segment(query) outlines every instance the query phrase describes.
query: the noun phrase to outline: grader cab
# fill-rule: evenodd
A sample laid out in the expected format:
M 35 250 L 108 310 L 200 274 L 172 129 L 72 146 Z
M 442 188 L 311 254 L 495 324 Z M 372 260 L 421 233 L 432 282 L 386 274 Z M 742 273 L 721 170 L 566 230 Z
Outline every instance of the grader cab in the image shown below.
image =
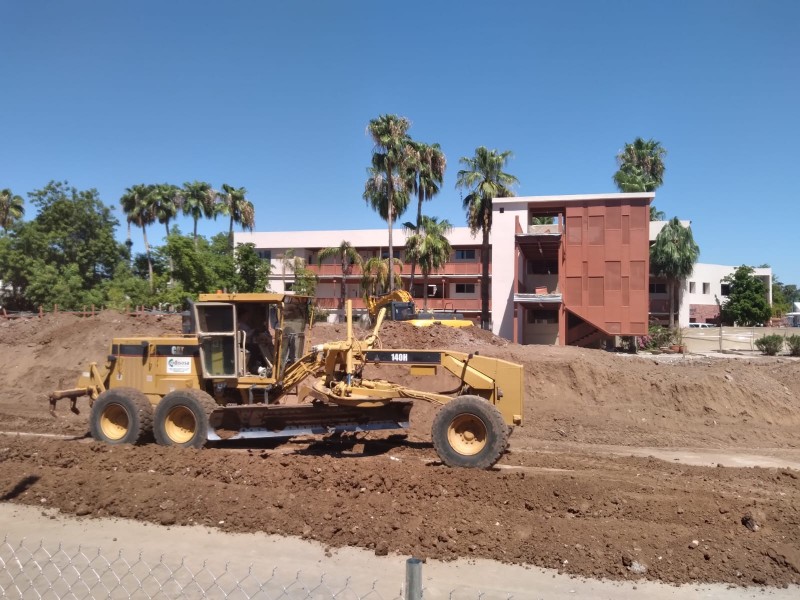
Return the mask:
M 347 339 L 309 347 L 311 298 L 280 294 L 205 294 L 192 306 L 180 335 L 145 338 L 114 338 L 104 368 L 92 363 L 73 389 L 52 392 L 50 401 L 53 408 L 59 399 L 70 398 L 75 411 L 77 397 L 90 396 L 90 432 L 95 439 L 109 443 L 141 443 L 153 436 L 158 444 L 198 448 L 210 441 L 261 438 L 284 438 L 298 435 L 407 428 L 414 400 L 441 404 L 432 427 L 433 444 L 443 463 L 452 466 L 488 468 L 495 463 L 505 450 L 512 425 L 522 424 L 523 371 L 520 365 L 497 359 L 450 350 L 410 349 L 379 349 L 378 340 L 384 313 L 379 314 L 375 328 L 361 340 L 354 337 L 351 306 L 347 305 Z M 396 365 L 407 367 L 412 375 L 423 377 L 444 369 L 455 383 L 446 391 L 423 391 L 365 375 L 366 366 Z

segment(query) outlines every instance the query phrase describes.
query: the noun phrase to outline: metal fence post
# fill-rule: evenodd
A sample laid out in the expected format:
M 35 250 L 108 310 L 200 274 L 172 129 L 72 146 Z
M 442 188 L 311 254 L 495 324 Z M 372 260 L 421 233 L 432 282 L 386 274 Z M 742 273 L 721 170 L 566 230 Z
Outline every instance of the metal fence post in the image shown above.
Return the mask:
M 422 600 L 422 560 L 417 558 L 412 557 L 406 560 L 405 590 L 404 600 Z

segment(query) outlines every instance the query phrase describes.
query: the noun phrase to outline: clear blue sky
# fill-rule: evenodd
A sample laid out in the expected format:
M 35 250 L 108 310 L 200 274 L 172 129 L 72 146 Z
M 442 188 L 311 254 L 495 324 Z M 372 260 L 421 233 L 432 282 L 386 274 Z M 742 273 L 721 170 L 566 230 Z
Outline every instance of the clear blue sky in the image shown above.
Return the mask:
M 468 2 L 299 1 L 272 2 L 0 0 L 2 35 L 0 59 L 0 185 L 23 195 L 55 178 L 82 188 L 97 187 L 104 202 L 116 206 L 123 189 L 138 182 L 182 182 L 197 179 L 246 187 L 257 214 L 256 230 L 370 228 L 384 225 L 360 198 L 373 145 L 364 132 L 369 119 L 386 112 L 409 117 L 414 139 L 440 143 L 449 161 L 443 192 L 427 207 L 427 213 L 465 224 L 455 180 L 459 157 L 472 155 L 479 145 L 515 153 L 507 169 L 521 180 L 516 195 L 613 192 L 614 156 L 635 136 L 658 139 L 668 151 L 665 184 L 657 193 L 655 205 L 669 215 L 691 220 L 703 263 L 771 265 L 785 283 L 800 283 L 797 247 L 800 116 L 800 1 L 760 1 Z M 221 219 L 200 229 L 206 235 L 228 227 Z

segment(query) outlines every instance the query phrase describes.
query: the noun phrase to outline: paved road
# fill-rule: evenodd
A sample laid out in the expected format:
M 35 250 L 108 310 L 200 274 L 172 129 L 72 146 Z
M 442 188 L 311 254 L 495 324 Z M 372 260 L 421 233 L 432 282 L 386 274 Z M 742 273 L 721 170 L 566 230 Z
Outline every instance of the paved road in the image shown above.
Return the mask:
M 121 556 L 129 562 L 145 561 L 149 564 L 179 564 L 184 557 L 184 571 L 215 573 L 245 573 L 252 564 L 252 572 L 262 580 L 269 579 L 289 585 L 313 587 L 324 576 L 325 587 L 335 590 L 345 587 L 353 593 L 344 597 L 376 598 L 385 600 L 401 597 L 406 557 L 396 556 L 379 557 L 367 551 L 350 548 L 329 552 L 318 544 L 299 539 L 259 534 L 230 534 L 202 527 L 166 527 L 125 520 L 68 518 L 48 510 L 0 502 L 0 540 L 7 539 L 0 547 L 0 557 L 7 566 L 0 579 L 10 573 L 9 552 L 21 544 L 27 548 L 42 547 L 53 550 L 61 546 L 61 556 L 73 556 L 80 544 L 83 554 L 93 556 L 99 554 L 111 562 Z M 626 600 L 701 599 L 743 600 L 748 599 L 793 600 L 800 597 L 800 587 L 784 589 L 730 588 L 726 585 L 672 586 L 649 582 L 623 583 L 578 580 L 549 570 L 511 566 L 484 560 L 460 560 L 449 563 L 430 561 L 422 566 L 425 598 L 484 599 L 506 598 L 559 600 L 581 598 Z M 166 597 L 202 597 L 197 590 Z M 31 591 L 19 597 L 39 597 Z

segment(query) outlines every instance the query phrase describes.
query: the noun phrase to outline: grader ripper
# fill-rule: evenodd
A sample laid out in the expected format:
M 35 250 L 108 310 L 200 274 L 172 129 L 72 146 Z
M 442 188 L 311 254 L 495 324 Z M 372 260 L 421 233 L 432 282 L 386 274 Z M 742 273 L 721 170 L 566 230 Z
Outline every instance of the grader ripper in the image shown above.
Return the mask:
M 181 335 L 140 338 L 114 338 L 104 368 L 92 362 L 73 389 L 56 391 L 49 396 L 52 410 L 59 399 L 70 398 L 75 413 L 77 397 L 90 397 L 90 430 L 94 439 L 112 444 L 143 442 L 151 436 L 161 445 L 199 448 L 209 441 L 407 428 L 414 399 L 441 404 L 432 424 L 432 442 L 442 462 L 453 467 L 490 468 L 505 451 L 512 426 L 522 424 L 523 367 L 508 361 L 450 350 L 380 349 L 378 336 L 385 312 L 380 312 L 374 330 L 362 340 L 354 338 L 351 305 L 347 304 L 347 339 L 309 347 L 310 298 L 280 294 L 202 294 L 189 313 Z M 444 392 L 421 391 L 387 381 L 363 377 L 367 364 L 405 365 L 413 376 L 435 375 L 441 367 L 456 377 L 455 388 Z M 311 387 L 304 383 L 308 378 L 317 378 Z

